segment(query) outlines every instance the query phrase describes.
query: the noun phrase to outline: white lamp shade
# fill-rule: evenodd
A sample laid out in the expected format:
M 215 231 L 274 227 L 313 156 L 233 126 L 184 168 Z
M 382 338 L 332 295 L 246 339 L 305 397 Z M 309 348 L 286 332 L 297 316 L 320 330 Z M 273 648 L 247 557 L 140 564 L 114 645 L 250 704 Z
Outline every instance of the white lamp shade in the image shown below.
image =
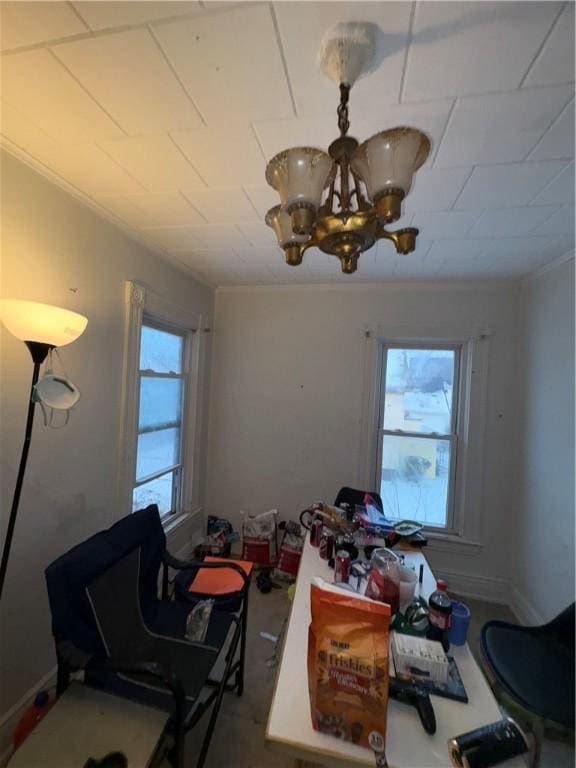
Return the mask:
M 0 318 L 7 329 L 20 340 L 47 344 L 56 347 L 64 346 L 76 340 L 84 331 L 87 325 L 87 318 L 73 311 L 41 303 L 22 300 L 7 299 L 0 301 Z
M 293 233 L 291 218 L 289 214 L 279 205 L 270 209 L 267 213 L 265 219 L 266 224 L 273 229 L 276 235 L 279 246 L 283 248 L 289 245 L 300 244 L 309 240 L 310 235 L 298 235 Z
M 288 214 L 295 208 L 303 204 L 317 209 L 320 205 L 323 191 L 331 183 L 335 173 L 335 164 L 331 157 L 323 151 L 308 147 L 299 147 L 283 151 L 270 160 L 266 169 L 266 179 L 269 185 L 279 192 L 281 204 Z
M 377 134 L 361 144 L 353 153 L 351 161 L 352 170 L 361 177 L 366 186 L 369 199 L 373 202 L 385 189 L 401 189 L 406 196 L 411 188 L 413 174 L 426 161 L 430 148 L 429 139 L 418 130 L 406 127 L 398 127 Z

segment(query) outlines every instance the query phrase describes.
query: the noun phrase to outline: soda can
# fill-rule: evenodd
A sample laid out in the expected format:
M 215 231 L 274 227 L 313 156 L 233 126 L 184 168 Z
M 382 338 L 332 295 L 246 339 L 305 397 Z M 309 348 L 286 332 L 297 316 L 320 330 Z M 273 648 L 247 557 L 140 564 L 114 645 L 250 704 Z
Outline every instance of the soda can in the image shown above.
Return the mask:
M 310 544 L 315 547 L 319 547 L 323 528 L 323 523 L 321 519 L 317 518 L 312 522 L 311 528 L 310 539 Z
M 348 582 L 350 574 L 350 564 L 351 560 L 350 555 L 346 550 L 339 550 L 336 554 L 335 562 L 334 583 L 343 582 Z
M 334 536 L 331 531 L 325 530 L 322 534 L 321 538 L 320 543 L 319 553 L 321 558 L 325 560 L 329 560 L 333 557 L 334 547 Z

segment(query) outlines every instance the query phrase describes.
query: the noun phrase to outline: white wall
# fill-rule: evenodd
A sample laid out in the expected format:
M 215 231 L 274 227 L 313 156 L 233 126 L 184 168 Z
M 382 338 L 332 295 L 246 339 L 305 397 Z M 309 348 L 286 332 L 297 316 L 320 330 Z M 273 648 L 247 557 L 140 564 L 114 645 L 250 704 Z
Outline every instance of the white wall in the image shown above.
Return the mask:
M 60 352 L 69 376 L 79 386 L 83 397 L 65 429 L 56 431 L 45 428 L 38 409 L 2 604 L 0 688 L 0 717 L 55 664 L 43 571 L 46 565 L 77 542 L 112 523 L 118 515 L 115 505 L 123 350 L 124 284 L 129 278 L 142 281 L 167 298 L 205 316 L 210 325 L 213 313 L 213 292 L 137 244 L 94 213 L 8 155 L 2 155 L 2 296 L 40 301 L 74 309 L 89 317 L 88 329 L 80 339 Z M 4 536 L 22 444 L 32 364 L 26 346 L 2 330 L 1 433 L 1 505 Z M 205 373 L 208 386 L 209 353 Z
M 463 326 L 491 326 L 482 517 L 480 535 L 483 547 L 444 551 L 429 549 L 433 565 L 441 572 L 465 574 L 468 580 L 459 586 L 505 601 L 503 585 L 507 585 L 509 540 L 505 537 L 510 516 L 514 411 L 518 385 L 515 367 L 516 331 L 518 289 L 515 285 L 471 286 L 392 284 L 381 286 L 289 286 L 221 289 L 217 291 L 211 406 L 207 508 L 211 513 L 227 516 L 238 526 L 240 509 L 258 511 L 277 506 L 283 518 L 293 517 L 313 500 L 321 499 L 333 501 L 340 486 L 356 484 L 358 463 L 364 435 L 360 434 L 366 322 L 396 326 L 408 320 L 420 323 L 423 337 L 431 324 L 451 325 L 456 337 Z
M 574 600 L 574 518 L 575 508 L 574 485 L 575 456 L 574 449 L 574 343 L 574 261 L 570 260 L 524 283 L 521 300 L 522 322 L 522 353 L 518 381 L 522 382 L 523 396 L 519 402 L 518 425 L 518 464 L 514 545 L 511 549 L 516 554 L 512 576 L 515 596 L 521 614 L 534 622 L 548 620 Z

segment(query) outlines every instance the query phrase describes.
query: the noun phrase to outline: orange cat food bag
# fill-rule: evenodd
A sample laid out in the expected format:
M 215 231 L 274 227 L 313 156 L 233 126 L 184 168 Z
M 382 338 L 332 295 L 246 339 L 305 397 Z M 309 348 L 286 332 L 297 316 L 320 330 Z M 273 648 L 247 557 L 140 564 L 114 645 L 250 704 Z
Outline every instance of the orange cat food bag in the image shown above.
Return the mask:
M 308 676 L 311 711 L 313 726 L 316 730 L 339 737 L 365 747 L 384 746 L 388 695 L 389 632 L 390 610 L 388 605 L 340 590 L 319 579 L 311 584 L 311 611 L 312 619 L 309 629 L 308 652 Z

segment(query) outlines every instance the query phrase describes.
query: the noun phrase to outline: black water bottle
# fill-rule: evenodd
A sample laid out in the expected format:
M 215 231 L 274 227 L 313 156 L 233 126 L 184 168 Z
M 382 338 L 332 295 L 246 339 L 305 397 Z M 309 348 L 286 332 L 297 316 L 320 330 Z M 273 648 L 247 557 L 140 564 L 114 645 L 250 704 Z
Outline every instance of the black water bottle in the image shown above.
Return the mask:
M 431 640 L 441 642 L 445 652 L 449 651 L 450 643 L 449 638 L 451 621 L 452 605 L 451 601 L 446 592 L 447 586 L 446 582 L 442 580 L 437 580 L 437 588 L 430 596 L 428 601 L 429 607 L 427 638 Z

